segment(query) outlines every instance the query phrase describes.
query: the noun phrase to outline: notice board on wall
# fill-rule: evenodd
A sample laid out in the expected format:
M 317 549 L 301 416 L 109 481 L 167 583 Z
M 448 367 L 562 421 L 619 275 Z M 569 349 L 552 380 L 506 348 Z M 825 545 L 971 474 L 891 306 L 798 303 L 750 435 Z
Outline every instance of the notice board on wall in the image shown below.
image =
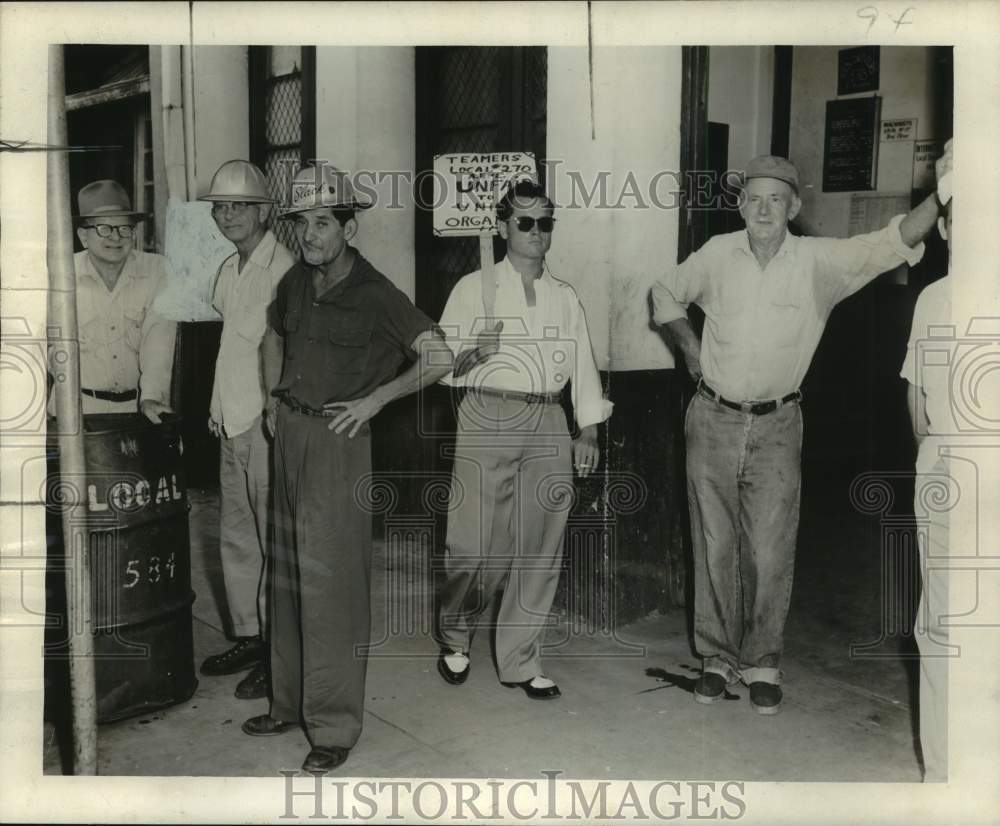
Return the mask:
M 879 88 L 880 64 L 880 46 L 863 46 L 838 50 L 838 85 L 837 92 L 838 96 L 864 92 L 875 91 Z
M 877 96 L 872 97 L 827 101 L 826 112 L 823 166 L 823 192 L 869 191 L 875 189 L 875 174 L 877 155 L 879 119 L 881 98 Z

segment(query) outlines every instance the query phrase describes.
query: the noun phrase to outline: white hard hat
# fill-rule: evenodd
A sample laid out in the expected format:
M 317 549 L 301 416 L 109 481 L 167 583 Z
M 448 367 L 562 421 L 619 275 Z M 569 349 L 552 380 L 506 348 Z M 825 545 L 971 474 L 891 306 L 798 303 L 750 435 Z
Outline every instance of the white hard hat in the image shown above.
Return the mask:
M 355 192 L 348 174 L 328 164 L 320 166 L 305 166 L 296 174 L 291 184 L 289 203 L 282 211 L 282 217 L 318 208 L 327 207 L 338 209 L 365 209 L 371 206 L 371 202 L 359 200 Z
M 267 189 L 267 179 L 257 166 L 245 160 L 231 160 L 221 165 L 213 177 L 209 192 L 198 199 L 204 201 L 238 201 L 260 203 L 275 203 L 277 199 L 270 196 Z

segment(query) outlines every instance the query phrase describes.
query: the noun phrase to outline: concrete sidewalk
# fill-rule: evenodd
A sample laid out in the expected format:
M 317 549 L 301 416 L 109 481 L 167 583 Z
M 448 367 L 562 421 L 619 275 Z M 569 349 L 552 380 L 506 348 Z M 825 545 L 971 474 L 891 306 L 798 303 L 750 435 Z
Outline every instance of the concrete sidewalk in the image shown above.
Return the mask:
M 388 560 L 383 543 L 377 543 L 373 567 L 373 652 L 369 661 L 365 731 L 338 776 L 500 778 L 541 776 L 541 771 L 562 771 L 565 777 L 606 779 L 678 777 L 784 781 L 920 781 L 920 769 L 914 750 L 907 681 L 900 663 L 852 661 L 842 638 L 790 616 L 785 661 L 785 702 L 780 714 L 766 718 L 753 712 L 744 686 L 734 687 L 731 699 L 708 707 L 694 702 L 691 692 L 699 663 L 690 650 L 683 611 L 650 617 L 622 629 L 615 639 L 573 628 L 566 618 L 553 617 L 547 636 L 546 673 L 561 686 L 563 698 L 540 703 L 498 683 L 485 628 L 475 637 L 470 680 L 463 686 L 447 685 L 436 672 L 436 647 L 429 633 L 432 612 L 431 585 L 419 566 Z M 232 696 L 242 674 L 217 678 L 200 677 L 197 692 L 188 703 L 99 729 L 99 772 L 104 775 L 276 776 L 279 770 L 297 770 L 310 747 L 300 730 L 269 738 L 251 738 L 239 730 L 245 718 L 267 711 L 267 700 L 239 701 Z M 226 648 L 218 604 L 222 594 L 217 552 L 217 493 L 191 489 L 192 575 L 196 594 L 194 632 L 195 662 Z M 45 772 L 61 773 L 58 737 L 47 727 Z

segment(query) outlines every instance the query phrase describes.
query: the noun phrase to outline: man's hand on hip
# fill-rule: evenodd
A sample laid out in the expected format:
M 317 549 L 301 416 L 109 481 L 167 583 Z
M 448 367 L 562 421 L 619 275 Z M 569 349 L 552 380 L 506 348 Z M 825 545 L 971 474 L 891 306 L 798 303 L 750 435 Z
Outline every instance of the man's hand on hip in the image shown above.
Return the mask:
M 214 418 L 210 416 L 208 420 L 208 429 L 211 434 L 218 438 L 221 438 L 221 429 L 220 425 Z
M 581 429 L 580 437 L 573 441 L 573 452 L 574 466 L 578 474 L 582 477 L 586 477 L 597 468 L 600 460 L 600 451 L 597 439 L 597 425 L 589 425 Z
M 353 439 L 361 425 L 373 418 L 384 406 L 385 402 L 381 401 L 379 391 L 377 390 L 372 393 L 360 399 L 348 402 L 335 402 L 324 405 L 324 411 L 336 414 L 329 424 L 327 428 L 340 434 L 346 427 L 351 426 L 348 436 Z

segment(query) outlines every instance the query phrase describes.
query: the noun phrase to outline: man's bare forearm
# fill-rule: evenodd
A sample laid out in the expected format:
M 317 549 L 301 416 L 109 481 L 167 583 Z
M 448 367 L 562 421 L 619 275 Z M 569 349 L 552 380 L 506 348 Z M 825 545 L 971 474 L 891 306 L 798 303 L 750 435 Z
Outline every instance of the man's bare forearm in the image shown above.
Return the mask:
M 265 394 L 270 397 L 271 392 L 280 380 L 283 358 L 283 339 L 269 327 L 261 344 L 261 356 L 262 374 Z
M 900 237 L 905 245 L 912 248 L 922 241 L 935 225 L 939 212 L 939 203 L 936 193 L 932 193 L 904 217 L 899 226 Z
M 453 355 L 451 349 L 438 335 L 431 333 L 424 333 L 415 340 L 413 349 L 417 351 L 418 359 L 403 373 L 377 389 L 378 399 L 383 405 L 394 400 L 410 394 L 438 381 L 453 372 Z
M 667 323 L 663 325 L 670 340 L 681 353 L 689 373 L 696 379 L 701 378 L 700 357 L 700 340 L 694 331 L 688 318 L 684 317 Z

